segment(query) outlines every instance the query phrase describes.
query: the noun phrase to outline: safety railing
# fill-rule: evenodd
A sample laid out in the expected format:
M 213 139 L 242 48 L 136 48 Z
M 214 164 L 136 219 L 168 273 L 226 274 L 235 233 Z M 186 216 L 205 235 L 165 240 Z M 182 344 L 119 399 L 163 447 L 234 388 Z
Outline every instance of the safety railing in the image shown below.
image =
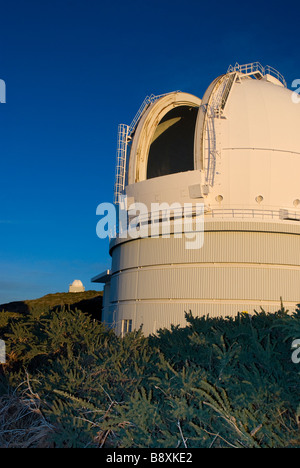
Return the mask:
M 280 209 L 281 210 L 270 210 L 248 209 L 237 209 L 213 209 L 205 212 L 206 217 L 226 219 L 239 218 L 241 219 L 252 218 L 284 220 L 300 221 L 300 212 L 289 211 Z
M 129 128 L 126 124 L 120 124 L 118 128 L 117 154 L 115 174 L 114 197 L 114 203 L 119 204 L 120 197 L 123 192 L 125 184 L 126 168 L 126 163 L 127 143 Z
M 166 94 L 157 95 L 151 94 L 150 96 L 146 96 L 138 111 L 135 116 L 130 125 L 129 128 L 128 136 L 131 136 L 133 132 L 134 132 L 139 121 L 144 112 L 148 107 L 148 106 L 162 97 L 166 96 L 167 95 L 171 93 L 164 93 Z M 177 92 L 181 92 L 179 91 L 174 91 Z
M 128 218 L 127 219 L 128 226 L 123 230 L 118 230 L 115 226 L 109 233 L 110 240 L 128 232 L 127 229 L 132 226 L 136 229 L 152 225 L 158 224 L 171 223 L 175 232 L 176 225 L 178 225 L 180 230 L 182 221 L 195 220 L 204 215 L 204 222 L 211 219 L 218 220 L 244 220 L 255 219 L 260 220 L 289 221 L 300 222 L 300 212 L 284 210 L 282 209 L 277 210 L 249 209 L 208 209 L 203 204 L 203 208 L 194 206 L 190 206 L 188 209 L 184 210 L 184 206 L 172 209 L 164 209 L 157 211 L 152 211 Z
M 114 203 L 119 205 L 120 196 L 124 193 L 126 175 L 127 153 L 127 147 L 129 142 L 132 138 L 132 136 L 142 116 L 148 107 L 154 102 L 171 93 L 166 93 L 166 94 L 146 96 L 143 102 L 135 116 L 130 125 L 120 124 L 118 128 L 118 139 L 117 146 L 116 167 L 115 177 L 114 194 Z M 181 91 L 174 91 L 177 93 Z
M 218 154 L 217 145 L 215 124 L 215 120 L 220 117 L 225 108 L 229 95 L 236 77 L 236 73 L 226 75 L 221 78 L 212 93 L 206 108 L 207 113 L 205 123 L 205 145 L 204 154 L 206 173 L 205 175 L 206 179 L 206 183 L 212 186 L 214 185 L 216 166 L 216 162 Z
M 259 72 L 263 77 L 267 74 L 273 76 L 277 79 L 287 88 L 287 84 L 283 76 L 279 71 L 272 67 L 268 65 L 264 67 L 263 67 L 260 62 L 252 62 L 254 63 L 243 64 L 241 65 L 237 63 L 234 66 L 230 65 L 227 71 L 227 73 L 238 72 L 249 75 L 253 75 L 257 72 Z

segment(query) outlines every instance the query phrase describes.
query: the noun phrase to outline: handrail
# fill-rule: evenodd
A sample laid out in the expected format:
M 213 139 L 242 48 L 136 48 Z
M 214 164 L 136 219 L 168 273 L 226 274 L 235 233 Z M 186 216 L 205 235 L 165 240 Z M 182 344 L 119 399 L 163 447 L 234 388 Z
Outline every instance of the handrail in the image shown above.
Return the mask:
M 250 63 L 241 65 L 237 63 L 234 66 L 230 65 L 227 71 L 227 73 L 238 72 L 246 74 L 252 74 L 256 72 L 260 72 L 264 77 L 267 74 L 273 76 L 281 82 L 284 86 L 284 87 L 288 87 L 284 77 L 283 76 L 279 71 L 272 67 L 268 65 L 267 64 L 264 68 L 260 62 L 252 62 L 254 63 Z
M 141 118 L 145 111 L 148 107 L 150 105 L 159 99 L 171 93 L 164 93 L 166 94 L 156 95 L 152 94 L 146 97 L 140 107 L 130 125 L 120 124 L 118 127 L 118 140 L 117 145 L 116 168 L 115 176 L 114 193 L 114 202 L 117 206 L 119 203 L 121 194 L 124 192 L 125 184 L 126 173 L 127 155 L 127 147 L 129 142 L 132 138 L 132 136 Z M 175 93 L 179 93 L 181 91 L 174 91 Z
M 237 74 L 235 73 L 223 75 L 219 80 L 213 90 L 208 101 L 206 108 L 205 131 L 205 137 L 206 144 L 204 147 L 204 152 L 203 157 L 206 163 L 206 181 L 210 186 L 214 185 L 215 172 L 216 168 L 216 160 L 218 155 L 215 124 L 215 119 L 220 117 L 223 112 Z
M 158 223 L 160 224 L 166 221 L 171 223 L 175 223 L 179 220 L 184 220 L 185 216 L 189 218 L 194 219 L 204 214 L 204 223 L 210 219 L 235 220 L 240 219 L 244 220 L 251 219 L 269 220 L 288 221 L 300 222 L 300 212 L 284 210 L 280 209 L 276 210 L 260 209 L 253 208 L 245 209 L 232 208 L 222 209 L 214 209 L 208 210 L 205 206 L 203 207 L 204 213 L 193 205 L 185 214 L 183 205 L 183 207 L 164 211 L 165 210 L 154 211 L 134 216 L 128 220 L 128 224 L 133 223 L 138 229 L 142 226 Z M 109 239 L 118 237 L 123 233 L 115 228 L 109 232 Z
M 150 96 L 146 96 L 138 111 L 135 116 L 130 125 L 128 135 L 131 136 L 135 129 L 142 115 L 147 107 L 154 102 L 163 97 L 172 93 L 164 93 L 166 94 L 157 95 L 151 94 Z M 177 93 L 181 91 L 173 91 Z

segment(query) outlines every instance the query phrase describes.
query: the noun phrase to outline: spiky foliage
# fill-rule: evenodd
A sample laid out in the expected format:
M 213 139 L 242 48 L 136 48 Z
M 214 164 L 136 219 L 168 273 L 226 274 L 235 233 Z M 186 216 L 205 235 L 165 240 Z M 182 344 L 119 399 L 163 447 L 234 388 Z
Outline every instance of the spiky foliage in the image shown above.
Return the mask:
M 0 441 L 1 445 L 10 446 L 8 436 L 13 424 L 6 410 L 11 394 L 10 387 L 19 388 L 20 383 L 27 382 L 27 397 L 14 390 L 14 398 L 35 403 L 24 407 L 37 418 L 32 427 L 34 431 L 41 427 L 41 438 L 24 440 L 24 446 L 45 446 L 54 447 L 138 447 L 169 448 L 182 447 L 281 447 L 300 446 L 298 434 L 297 413 L 300 401 L 299 390 L 299 368 L 291 361 L 291 341 L 296 338 L 300 339 L 300 311 L 289 316 L 283 308 L 276 314 L 257 313 L 224 319 L 196 318 L 190 313 L 186 314 L 187 326 L 183 328 L 174 327 L 170 330 L 160 330 L 156 336 L 145 338 L 141 331 L 131 333 L 121 338 L 82 312 L 65 309 L 50 311 L 36 308 L 24 315 L 0 314 L 0 338 L 7 340 L 8 362 L 3 368 L 2 381 L 5 385 L 0 402 L 0 413 L 2 425 L 9 428 Z

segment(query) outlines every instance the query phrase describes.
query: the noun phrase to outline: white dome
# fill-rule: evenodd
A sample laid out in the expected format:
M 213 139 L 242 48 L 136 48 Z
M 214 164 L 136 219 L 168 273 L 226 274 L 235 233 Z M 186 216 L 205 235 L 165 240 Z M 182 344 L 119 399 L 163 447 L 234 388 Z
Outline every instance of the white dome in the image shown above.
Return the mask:
M 75 280 L 72 284 L 72 286 L 81 287 L 83 287 L 83 283 L 79 280 Z
M 300 265 L 300 105 L 295 104 L 283 78 L 276 70 L 255 63 L 230 67 L 227 73 L 216 78 L 207 89 L 202 99 L 185 93 L 177 92 L 151 99 L 146 98 L 130 126 L 121 126 L 119 130 L 115 199 L 119 204 L 121 194 L 127 196 L 127 208 L 133 203 L 145 204 L 148 209 L 133 221 L 141 226 L 151 226 L 151 209 L 156 210 L 159 234 L 132 238 L 117 232 L 110 242 L 112 265 L 110 273 L 104 272 L 95 282 L 105 282 L 102 320 L 116 329 L 117 333 L 123 334 L 129 329 L 138 329 L 141 325 L 145 334 L 156 333 L 157 329 L 176 325 L 185 326 L 184 311 L 190 311 L 197 316 L 223 317 L 234 316 L 239 312 L 265 309 L 268 313 L 280 309 L 281 299 L 290 311 L 299 303 Z M 186 244 L 185 235 L 178 237 L 177 222 L 183 221 L 182 211 L 172 214 L 172 226 L 170 235 L 165 236 L 165 204 L 204 204 L 204 242 L 201 248 L 190 249 Z M 126 157 L 129 143 L 131 149 L 127 166 Z
M 85 289 L 82 282 L 80 280 L 76 280 L 70 285 L 69 290 L 69 292 L 84 292 L 85 290 Z
M 216 147 L 216 162 L 214 178 L 214 185 L 207 200 L 210 206 L 217 205 L 216 198 L 222 196 L 222 207 L 233 208 L 256 208 L 260 202 L 263 208 L 274 209 L 293 209 L 295 200 L 300 199 L 300 187 L 298 177 L 300 170 L 300 107 L 292 102 L 292 92 L 280 85 L 274 84 L 265 80 L 256 80 L 246 77 L 234 83 L 226 105 L 222 118 L 215 119 Z M 196 134 L 202 122 L 198 117 L 198 128 L 196 125 Z
M 128 185 L 125 190 L 128 197 L 148 205 L 155 201 L 178 202 L 182 203 L 193 201 L 194 197 L 190 197 L 189 187 L 201 185 L 205 204 L 208 210 L 221 209 L 237 209 L 248 210 L 257 209 L 274 211 L 299 209 L 300 189 L 298 178 L 300 171 L 300 105 L 295 104 L 292 99 L 293 92 L 284 87 L 279 80 L 267 74 L 256 79 L 241 72 L 233 72 L 217 78 L 208 88 L 201 100 L 193 96 L 178 92 L 159 99 L 148 108 L 139 122 L 134 137 L 129 160 Z M 178 112 L 193 108 L 195 112 L 199 108 L 194 133 L 194 162 L 190 163 L 192 138 L 183 125 L 184 118 L 172 119 L 174 110 Z M 174 148 L 175 134 L 186 139 L 185 144 Z M 160 129 L 169 115 L 171 124 L 161 133 Z M 157 170 L 155 163 L 161 166 L 162 174 L 151 175 L 151 171 Z M 181 170 L 183 156 L 188 160 L 186 168 Z M 151 158 L 156 144 L 156 161 Z

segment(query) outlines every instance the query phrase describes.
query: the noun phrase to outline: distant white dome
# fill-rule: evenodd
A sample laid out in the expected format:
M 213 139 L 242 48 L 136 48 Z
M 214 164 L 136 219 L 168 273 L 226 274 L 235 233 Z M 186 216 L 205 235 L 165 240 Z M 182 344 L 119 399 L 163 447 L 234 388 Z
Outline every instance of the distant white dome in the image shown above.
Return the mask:
M 72 284 L 71 284 L 69 288 L 69 292 L 84 292 L 85 290 L 85 289 L 82 282 L 79 280 L 74 280 Z
M 81 287 L 83 287 L 83 283 L 79 280 L 75 280 L 72 284 L 72 286 Z

